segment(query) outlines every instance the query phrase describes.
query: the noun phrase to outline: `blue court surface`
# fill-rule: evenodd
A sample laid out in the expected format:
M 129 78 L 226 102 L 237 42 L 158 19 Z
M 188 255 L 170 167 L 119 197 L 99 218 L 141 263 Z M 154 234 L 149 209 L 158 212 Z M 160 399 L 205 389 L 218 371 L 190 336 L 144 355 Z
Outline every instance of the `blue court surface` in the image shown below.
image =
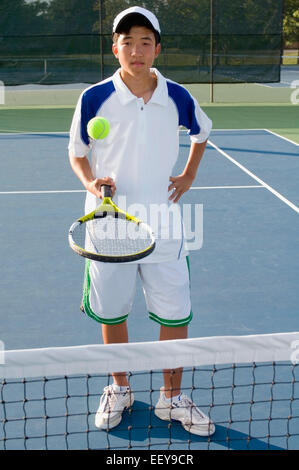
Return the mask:
M 189 328 L 189 337 L 233 335 L 244 335 L 298 331 L 298 264 L 299 146 L 267 130 L 247 130 L 216 130 L 212 132 L 207 149 L 192 187 L 182 198 L 181 204 L 191 204 L 191 211 L 201 206 L 203 217 L 203 242 L 200 249 L 190 251 L 192 307 L 194 317 Z M 79 309 L 82 292 L 84 261 L 72 252 L 67 243 L 67 232 L 71 223 L 83 213 L 85 192 L 70 168 L 67 155 L 68 134 L 63 133 L 43 134 L 1 134 L 0 139 L 1 166 L 0 183 L 1 226 L 0 235 L 1 267 L 1 340 L 7 349 L 44 348 L 54 346 L 70 346 L 102 342 L 100 325 L 84 315 Z M 159 326 L 148 318 L 141 288 L 138 283 L 133 309 L 128 321 L 130 341 L 150 341 L 158 339 Z M 173 174 L 178 174 L 183 168 L 189 152 L 189 138 L 186 132 L 180 132 L 180 156 Z M 108 437 L 111 446 L 121 446 L 124 439 L 121 430 L 116 429 Z M 167 427 L 165 422 L 165 427 L 157 428 L 155 437 L 163 449 Z M 146 437 L 146 431 L 133 431 L 132 440 L 140 444 Z M 174 428 L 174 439 L 188 439 L 188 432 Z M 147 406 L 140 395 L 136 402 L 136 408 L 141 410 Z M 104 448 L 107 440 L 107 433 L 100 433 Z M 284 447 L 284 442 L 274 440 L 273 446 Z M 290 448 L 299 448 L 298 442 L 291 441 Z M 220 427 L 217 432 L 225 437 L 225 430 Z M 98 397 L 94 397 L 93 409 L 97 407 Z M 233 432 L 237 435 L 243 431 L 241 426 Z M 194 437 L 195 442 L 204 442 L 203 438 Z M 100 439 L 97 431 L 91 438 Z

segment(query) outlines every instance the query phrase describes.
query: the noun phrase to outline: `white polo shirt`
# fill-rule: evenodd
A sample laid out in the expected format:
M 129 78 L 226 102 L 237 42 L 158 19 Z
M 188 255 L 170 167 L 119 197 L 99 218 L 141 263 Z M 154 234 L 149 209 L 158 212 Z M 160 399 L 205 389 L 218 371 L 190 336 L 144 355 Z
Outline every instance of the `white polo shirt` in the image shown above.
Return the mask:
M 149 223 L 155 232 L 157 244 L 153 253 L 139 262 L 158 262 L 179 258 L 186 253 L 179 205 L 169 201 L 168 187 L 179 152 L 179 125 L 187 128 L 192 142 L 202 143 L 208 138 L 212 125 L 211 121 L 201 109 L 197 102 L 183 86 L 164 78 L 158 70 L 152 69 L 157 77 L 157 86 L 150 100 L 145 104 L 143 99 L 133 95 L 121 78 L 119 70 L 111 77 L 86 89 L 79 98 L 74 115 L 70 131 L 69 151 L 75 157 L 83 157 L 91 153 L 91 167 L 94 176 L 100 178 L 110 175 L 115 181 L 117 190 L 114 200 L 119 207 Z M 95 116 L 104 116 L 110 122 L 110 132 L 104 140 L 90 141 L 87 132 L 87 122 Z M 85 208 L 86 213 L 95 209 L 101 202 L 92 194 L 87 192 Z

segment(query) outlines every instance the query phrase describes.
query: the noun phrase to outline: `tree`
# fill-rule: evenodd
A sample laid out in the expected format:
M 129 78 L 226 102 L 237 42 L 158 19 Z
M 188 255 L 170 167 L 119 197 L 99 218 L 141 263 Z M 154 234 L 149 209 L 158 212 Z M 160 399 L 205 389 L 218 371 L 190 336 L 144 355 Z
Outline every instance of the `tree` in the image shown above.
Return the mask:
M 99 3 L 95 0 L 76 0 L 51 0 L 48 5 L 46 14 L 47 24 L 47 32 L 54 34 L 88 34 L 92 33 L 94 23 L 97 21 L 98 15 L 93 7 Z
M 2 36 L 16 35 L 20 35 L 41 34 L 45 25 L 44 14 L 48 3 L 38 0 L 29 3 L 24 0 L 14 0 L 13 2 L 10 0 L 1 0 L 0 5 L 0 30 Z
M 283 33 L 284 37 L 284 42 L 286 47 L 290 47 L 297 42 L 297 48 L 299 41 L 299 0 L 285 0 L 284 5 Z

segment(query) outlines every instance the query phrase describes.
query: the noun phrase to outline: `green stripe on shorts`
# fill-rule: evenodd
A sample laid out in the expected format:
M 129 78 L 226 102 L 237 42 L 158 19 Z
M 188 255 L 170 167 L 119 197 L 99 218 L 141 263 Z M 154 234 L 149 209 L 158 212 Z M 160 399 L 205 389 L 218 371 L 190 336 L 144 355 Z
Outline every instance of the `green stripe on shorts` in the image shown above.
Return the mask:
M 189 316 L 183 319 L 177 320 L 169 320 L 163 319 L 151 312 L 149 312 L 149 317 L 150 319 L 155 321 L 161 325 L 165 326 L 174 327 L 179 327 L 188 325 L 191 322 L 193 315 L 192 311 L 191 311 Z
M 107 319 L 99 317 L 91 308 L 89 299 L 90 297 L 90 260 L 86 260 L 85 265 L 84 284 L 83 293 L 83 297 L 82 302 L 85 313 L 94 320 L 100 323 L 110 325 L 114 325 L 123 323 L 128 317 L 128 315 L 124 315 L 124 316 L 111 319 Z
M 161 318 L 157 315 L 151 312 L 149 312 L 149 318 L 155 321 L 161 325 L 166 326 L 175 327 L 179 327 L 188 325 L 191 321 L 193 317 L 193 313 L 191 309 L 189 316 L 183 319 L 177 320 L 168 320 Z M 186 256 L 186 260 L 188 269 L 189 277 L 189 283 L 191 282 L 190 275 L 190 265 L 189 258 L 190 257 Z

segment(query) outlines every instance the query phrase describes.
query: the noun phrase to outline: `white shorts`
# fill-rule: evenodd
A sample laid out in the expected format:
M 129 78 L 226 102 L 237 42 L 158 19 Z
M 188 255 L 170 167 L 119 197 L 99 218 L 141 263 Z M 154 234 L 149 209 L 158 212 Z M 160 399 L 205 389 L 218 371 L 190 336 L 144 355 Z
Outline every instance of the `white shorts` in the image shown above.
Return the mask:
M 137 275 L 139 275 L 141 280 L 147 308 L 151 319 L 162 325 L 176 327 L 188 325 L 192 318 L 190 295 L 190 282 L 188 258 L 184 257 L 180 259 L 168 262 L 141 264 L 122 264 L 104 263 L 88 260 L 86 261 L 82 310 L 93 319 L 104 324 L 115 325 L 126 321 L 131 310 L 135 294 Z

